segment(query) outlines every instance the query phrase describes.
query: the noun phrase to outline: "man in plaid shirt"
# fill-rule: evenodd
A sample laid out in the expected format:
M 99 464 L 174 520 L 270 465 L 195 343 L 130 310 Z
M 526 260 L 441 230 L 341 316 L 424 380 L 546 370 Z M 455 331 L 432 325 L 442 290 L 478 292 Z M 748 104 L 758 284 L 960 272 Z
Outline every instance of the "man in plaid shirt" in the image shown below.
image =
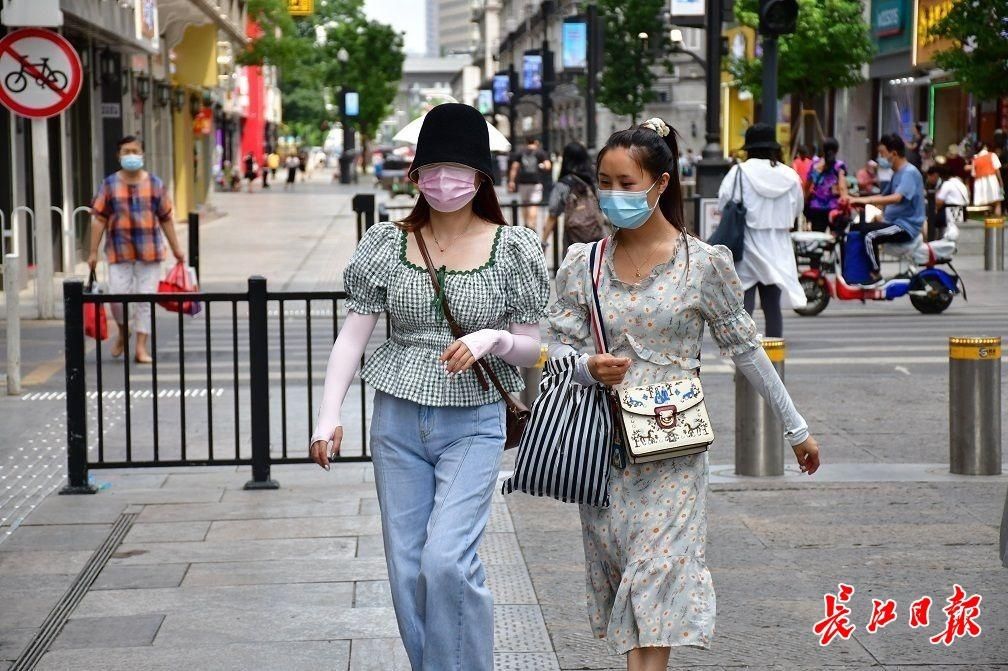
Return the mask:
M 121 169 L 104 179 L 91 205 L 93 211 L 89 264 L 93 272 L 97 263 L 99 243 L 103 234 L 107 232 L 105 250 L 109 268 L 109 289 L 111 293 L 155 293 L 164 257 L 162 230 L 177 262 L 184 263 L 184 256 L 175 233 L 171 200 L 162 180 L 143 169 L 143 147 L 139 138 L 129 135 L 118 141 L 118 153 Z M 149 303 L 139 303 L 132 306 L 136 334 L 135 359 L 138 363 L 151 363 L 151 357 L 147 345 L 151 316 Z M 112 314 L 119 328 L 118 338 L 111 350 L 113 356 L 122 356 L 128 340 L 128 315 L 123 314 L 122 304 L 112 304 Z

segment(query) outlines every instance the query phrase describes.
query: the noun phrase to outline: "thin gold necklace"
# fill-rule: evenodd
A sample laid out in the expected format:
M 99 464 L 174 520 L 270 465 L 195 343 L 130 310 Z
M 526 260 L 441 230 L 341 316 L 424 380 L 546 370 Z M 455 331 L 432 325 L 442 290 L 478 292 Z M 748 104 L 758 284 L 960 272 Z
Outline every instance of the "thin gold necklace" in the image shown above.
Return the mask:
M 652 248 L 650 252 L 643 263 L 637 264 L 630 253 L 626 243 L 618 246 L 624 249 L 624 253 L 635 269 L 635 275 L 637 279 L 642 279 L 641 268 L 648 263 L 656 251 L 663 241 L 662 239 L 659 239 Z
M 460 232 L 453 237 L 445 246 L 442 246 L 435 233 L 433 225 L 430 226 L 431 234 L 441 253 L 444 254 L 449 246 L 458 240 L 461 236 L 467 232 L 472 223 L 473 218 L 470 219 Z

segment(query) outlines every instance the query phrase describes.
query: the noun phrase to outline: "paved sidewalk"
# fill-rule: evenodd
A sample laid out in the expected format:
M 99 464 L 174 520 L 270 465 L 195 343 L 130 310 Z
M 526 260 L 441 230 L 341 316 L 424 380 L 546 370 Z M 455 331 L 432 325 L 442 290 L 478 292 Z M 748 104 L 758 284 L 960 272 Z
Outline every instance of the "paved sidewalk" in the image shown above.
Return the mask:
M 95 482 L 108 486 L 92 498 L 50 496 L 0 548 L 0 587 L 5 603 L 0 620 L 0 659 L 13 659 L 35 633 L 43 617 L 124 512 L 136 520 L 37 668 L 47 670 L 238 669 L 390 671 L 409 668 L 398 636 L 387 579 L 371 466 L 343 463 L 328 473 L 311 466 L 274 468 L 273 474 L 283 485 L 279 491 L 242 491 L 249 469 L 213 468 L 95 473 Z M 504 500 L 498 493 L 481 553 L 495 597 L 497 669 L 559 669 Z
M 3 670 L 35 635 L 44 618 L 124 513 L 133 524 L 36 668 L 47 671 L 308 669 L 397 671 L 408 669 L 392 613 L 370 465 L 341 464 L 328 473 L 309 465 L 273 468 L 278 491 L 243 491 L 249 469 L 211 468 L 94 471 L 94 481 L 105 488 L 92 497 L 48 497 L 0 548 L 0 661 Z M 833 482 L 827 469 L 817 481 L 791 476 L 771 480 L 717 476 L 711 487 L 708 556 L 719 603 L 716 635 L 711 650 L 675 649 L 671 668 L 841 669 L 991 669 L 1008 667 L 1008 570 L 1001 568 L 996 555 L 997 527 L 1008 477 L 970 478 L 909 474 L 903 482 Z M 496 600 L 495 650 L 498 670 L 621 669 L 625 663 L 591 635 L 585 611 L 583 558 L 576 507 L 520 495 L 504 499 L 498 493 L 481 553 Z M 960 639 L 949 648 L 926 641 L 944 627 L 942 609 L 954 583 L 982 596 L 981 637 Z M 810 628 L 823 614 L 823 597 L 842 581 L 855 586 L 851 619 L 857 628 L 853 638 L 821 648 Z M 896 600 L 898 620 L 876 634 L 865 634 L 872 598 Z M 908 628 L 908 604 L 924 594 L 934 598 L 929 629 Z

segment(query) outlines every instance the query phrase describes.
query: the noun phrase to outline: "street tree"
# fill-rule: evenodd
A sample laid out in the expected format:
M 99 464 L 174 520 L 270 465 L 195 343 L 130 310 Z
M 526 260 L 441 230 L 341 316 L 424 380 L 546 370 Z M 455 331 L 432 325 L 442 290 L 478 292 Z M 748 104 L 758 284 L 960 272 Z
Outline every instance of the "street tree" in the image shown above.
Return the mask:
M 964 88 L 980 100 L 993 100 L 1008 94 L 1008 0 L 961 0 L 952 5 L 951 9 L 932 26 L 930 33 L 932 37 L 952 40 L 953 46 L 937 53 L 935 59 L 939 67 L 952 73 Z
M 658 54 L 668 53 L 669 39 L 666 31 L 660 28 L 659 14 L 666 4 L 665 0 L 598 0 L 599 15 L 604 23 L 604 45 L 605 57 L 600 75 L 597 100 L 616 114 L 630 116 L 635 124 L 646 103 L 654 100 L 653 86 L 656 76 L 652 66 L 661 64 Z M 648 35 L 642 40 L 641 33 Z
M 361 151 L 368 162 L 368 145 L 377 132 L 381 123 L 389 114 L 401 79 L 404 59 L 403 36 L 389 25 L 368 19 L 364 11 L 364 0 L 322 0 L 316 8 L 316 24 L 322 28 L 325 40 L 317 48 L 321 56 L 319 68 L 320 81 L 334 93 L 338 104 L 340 91 L 347 90 L 356 91 L 359 95 L 359 115 L 345 120 L 361 134 Z
M 240 64 L 249 66 L 274 65 L 281 71 L 285 71 L 297 65 L 301 54 L 311 45 L 299 32 L 298 25 L 288 12 L 287 5 L 283 0 L 248 0 L 246 5 L 248 18 L 255 25 L 254 34 L 247 48 L 237 56 L 236 61 Z
M 808 101 L 829 90 L 847 88 L 863 82 L 862 66 L 870 61 L 875 53 L 870 34 L 870 27 L 863 19 L 863 3 L 859 0 L 798 0 L 799 8 L 796 33 L 779 37 L 778 94 L 790 94 L 797 97 L 800 102 Z M 757 98 L 762 98 L 762 63 L 760 59 L 733 58 L 728 61 L 728 69 L 743 89 L 750 92 Z M 734 9 L 736 18 L 741 25 L 757 29 L 759 24 L 759 0 L 735 0 Z

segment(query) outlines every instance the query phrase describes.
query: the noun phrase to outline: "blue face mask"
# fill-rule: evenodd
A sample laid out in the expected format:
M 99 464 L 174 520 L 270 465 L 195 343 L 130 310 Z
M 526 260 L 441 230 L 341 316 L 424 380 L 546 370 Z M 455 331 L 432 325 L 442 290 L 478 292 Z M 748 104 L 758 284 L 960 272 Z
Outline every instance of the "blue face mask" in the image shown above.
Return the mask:
M 120 157 L 120 164 L 123 169 L 127 171 L 137 171 L 143 168 L 143 155 L 128 154 Z
M 881 156 L 877 156 L 876 161 L 880 168 L 887 169 L 891 167 L 891 161 L 887 158 Z
M 646 191 L 599 190 L 598 194 L 600 207 L 615 228 L 628 229 L 634 229 L 643 225 L 657 206 L 657 200 L 654 206 L 648 206 L 647 195 L 657 183 L 657 179 Z

